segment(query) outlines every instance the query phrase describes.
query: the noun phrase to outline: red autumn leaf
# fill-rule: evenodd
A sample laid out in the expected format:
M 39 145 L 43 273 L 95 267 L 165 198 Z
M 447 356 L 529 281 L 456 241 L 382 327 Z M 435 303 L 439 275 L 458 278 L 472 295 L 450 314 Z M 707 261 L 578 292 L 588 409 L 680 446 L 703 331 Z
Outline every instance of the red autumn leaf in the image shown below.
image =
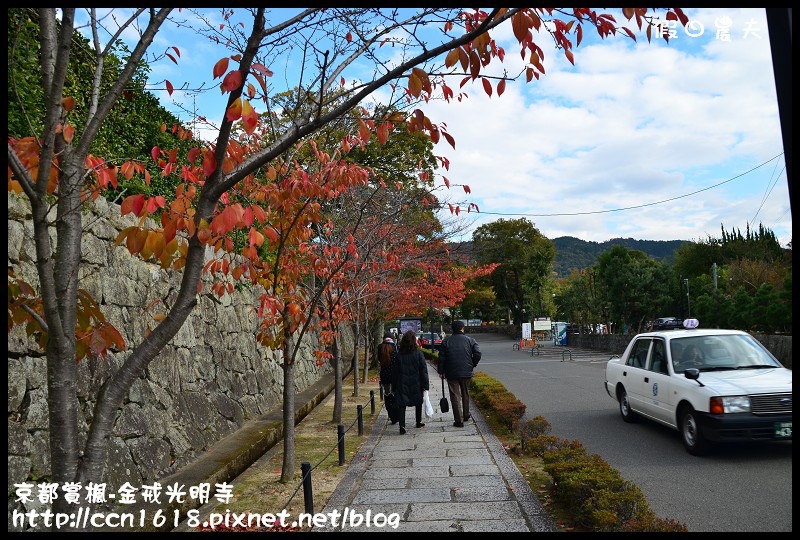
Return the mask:
M 388 122 L 384 122 L 378 127 L 377 134 L 378 139 L 381 144 L 385 144 L 388 139 L 389 135 L 389 126 Z
M 179 49 L 175 46 L 170 47 L 173 49 L 178 57 L 182 56 L 181 55 Z
M 420 82 L 422 88 L 426 93 L 430 94 L 432 90 L 430 80 L 427 73 L 423 70 L 415 67 L 416 68 L 412 68 L 412 73 L 416 75 Z
M 450 188 L 450 182 L 448 178 L 447 177 L 443 177 L 443 181 L 447 188 Z
M 445 61 L 445 66 L 449 68 L 455 65 L 459 60 L 459 49 L 457 48 L 451 50 L 447 55 Z
M 223 75 L 227 71 L 229 60 L 228 56 L 221 59 L 214 65 L 213 72 L 213 78 L 215 79 Z
M 464 185 L 463 188 L 466 194 L 467 192 L 467 194 L 471 193 L 471 190 L 469 186 L 468 185 Z
M 527 19 L 526 15 L 522 12 L 518 12 L 512 16 L 512 29 L 515 36 L 518 41 L 522 42 L 527 35 L 529 27 L 527 23 Z
M 252 69 L 255 70 L 264 75 L 270 77 L 273 75 L 273 72 L 267 68 L 263 64 L 257 63 L 256 63 L 252 65 Z
M 368 142 L 371 136 L 371 132 L 367 126 L 363 121 L 359 119 L 359 134 L 361 138 L 364 142 Z
M 469 55 L 470 76 L 473 80 L 477 78 L 480 72 L 481 66 L 480 59 L 476 51 L 472 50 Z
M 276 230 L 272 227 L 271 226 L 267 226 L 264 230 L 265 234 L 269 238 L 271 242 L 276 243 L 278 240 L 279 236 Z
M 203 171 L 206 177 L 210 177 L 217 168 L 217 164 L 216 159 L 214 155 L 211 151 L 206 151 L 203 162 Z
M 201 155 L 201 151 L 199 148 L 195 147 L 191 149 L 190 149 L 187 155 L 187 159 L 190 163 L 194 163 L 199 156 Z
M 348 43 L 352 42 L 352 33 L 350 32 L 349 31 L 346 35 L 346 39 Z
M 160 150 L 158 146 L 154 146 L 151 150 L 151 157 L 153 161 L 157 162 L 160 154 Z
M 241 98 L 237 98 L 237 99 L 233 101 L 226 111 L 226 119 L 231 122 L 238 120 L 242 115 L 242 102 Z
M 506 81 L 507 80 L 503 79 L 502 80 L 498 82 L 497 89 L 497 95 L 500 96 L 504 93 L 506 86 Z
M 175 221 L 171 221 L 165 225 L 162 233 L 165 241 L 167 244 L 171 243 L 176 236 L 177 228 L 177 224 Z
M 484 89 L 488 96 L 491 97 L 492 95 L 492 88 L 491 84 L 488 79 L 482 77 L 482 81 Z
M 131 226 L 122 230 L 115 239 L 115 246 L 119 246 L 123 240 L 125 240 L 130 233 L 137 228 L 135 226 Z
M 264 242 L 264 235 L 259 232 L 254 228 L 251 227 L 249 231 L 249 245 L 251 246 L 256 245 L 254 246 L 260 247 Z
M 121 204 L 120 211 L 123 216 L 129 213 L 132 213 L 138 217 L 144 205 L 145 199 L 145 194 L 137 194 L 125 198 Z
M 167 53 L 164 54 L 169 58 L 176 64 L 178 64 L 177 60 L 171 54 Z
M 199 241 L 203 244 L 209 243 L 208 242 L 211 236 L 211 232 L 209 228 L 203 228 L 197 230 L 197 237 Z
M 454 150 L 455 148 L 455 143 L 454 139 L 450 134 L 446 132 L 442 132 L 442 134 L 448 142 L 452 147 Z
M 248 135 L 252 135 L 257 125 L 258 120 L 258 116 L 248 100 L 244 100 L 242 106 L 242 121 L 243 127 L 245 131 Z
M 173 86 L 169 80 L 166 80 L 165 83 L 168 94 L 171 96 L 173 92 Z
M 408 77 L 408 89 L 412 96 L 416 98 L 420 95 L 422 88 L 422 83 L 416 73 L 412 69 L 412 73 Z
M 71 97 L 66 97 L 61 100 L 62 105 L 64 108 L 66 112 L 70 112 L 74 107 L 76 103 L 76 102 L 75 98 Z
M 147 199 L 146 206 L 148 213 L 154 213 L 158 208 L 162 208 L 165 206 L 166 202 L 163 196 L 160 195 Z
M 62 135 L 65 141 L 69 144 L 71 143 L 74 137 L 75 132 L 75 128 L 71 125 L 67 124 L 63 131 Z
M 133 254 L 139 254 L 144 247 L 147 235 L 147 230 L 141 230 L 137 229 L 128 234 L 126 244 L 130 253 Z
M 221 86 L 224 91 L 232 91 L 238 89 L 242 84 L 242 73 L 238 70 L 231 70 L 225 77 L 223 81 Z
M 121 167 L 121 171 L 124 176 L 126 180 L 130 180 L 135 172 L 135 168 L 134 164 L 130 161 L 125 161 Z

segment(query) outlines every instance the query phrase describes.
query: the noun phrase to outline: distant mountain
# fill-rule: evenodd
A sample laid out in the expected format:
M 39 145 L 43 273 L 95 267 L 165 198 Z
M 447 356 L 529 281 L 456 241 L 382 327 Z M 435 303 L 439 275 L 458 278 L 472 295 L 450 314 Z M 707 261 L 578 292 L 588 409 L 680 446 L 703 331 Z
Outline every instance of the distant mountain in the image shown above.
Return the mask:
M 670 264 L 674 264 L 675 254 L 679 247 L 687 241 L 681 240 L 662 241 L 648 240 L 637 240 L 630 238 L 617 238 L 601 242 L 586 241 L 574 237 L 566 236 L 552 239 L 556 252 L 553 268 L 558 277 L 568 277 L 572 269 L 584 269 L 596 264 L 599 256 L 616 245 L 621 245 L 627 249 L 641 251 L 653 258 Z M 471 263 L 475 261 L 472 242 L 450 243 L 450 251 L 454 256 Z
M 582 240 L 574 237 L 567 236 L 552 239 L 556 250 L 556 255 L 553 266 L 558 277 L 567 277 L 572 269 L 584 269 L 596 264 L 598 257 L 603 253 L 615 246 L 620 245 L 627 249 L 641 251 L 653 258 L 670 264 L 674 264 L 675 254 L 679 247 L 687 241 L 681 240 L 662 241 L 648 240 L 637 240 L 630 238 L 616 238 L 601 243 Z

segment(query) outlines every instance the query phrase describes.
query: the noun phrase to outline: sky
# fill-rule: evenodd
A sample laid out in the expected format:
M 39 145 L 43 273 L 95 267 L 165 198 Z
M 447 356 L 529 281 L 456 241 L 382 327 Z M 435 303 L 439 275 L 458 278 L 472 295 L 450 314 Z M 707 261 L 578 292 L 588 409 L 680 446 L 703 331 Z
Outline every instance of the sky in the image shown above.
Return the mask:
M 449 169 L 438 171 L 451 182 L 451 193 L 437 192 L 439 196 L 473 204 L 480 210 L 458 214 L 466 226 L 461 240 L 470 240 L 475 227 L 501 219 L 527 218 L 547 238 L 567 236 L 598 242 L 620 237 L 648 240 L 703 240 L 721 237 L 721 227 L 728 231 L 763 226 L 773 231 L 783 247 L 792 241 L 792 222 L 766 16 L 763 8 L 684 8 L 691 26 L 676 29 L 668 43 L 656 37 L 650 42 L 640 33 L 636 42 L 620 35 L 602 40 L 590 31 L 574 50 L 575 65 L 570 64 L 545 35 L 535 39 L 544 51 L 545 75 L 527 85 L 522 79 L 508 84 L 502 96 L 487 96 L 480 83 L 460 89 L 468 95 L 460 101 L 432 101 L 423 108 L 432 121 L 444 123 L 456 142 L 455 150 L 442 141 L 433 152 L 449 158 Z M 166 78 L 178 89 L 184 80 L 192 87 L 209 80 L 213 64 L 225 54 L 187 29 L 171 27 L 160 32 L 153 50 L 176 46 L 182 53 L 176 64 L 166 59 L 152 65 L 151 80 L 162 87 Z M 222 95 L 217 91 L 194 95 L 177 90 L 172 93 L 154 91 L 166 108 L 188 122 L 187 108 L 214 119 L 220 117 Z M 508 51 L 504 63 L 489 73 L 518 72 L 522 64 L 509 24 L 492 35 Z M 209 18 L 219 17 L 219 10 L 208 9 Z

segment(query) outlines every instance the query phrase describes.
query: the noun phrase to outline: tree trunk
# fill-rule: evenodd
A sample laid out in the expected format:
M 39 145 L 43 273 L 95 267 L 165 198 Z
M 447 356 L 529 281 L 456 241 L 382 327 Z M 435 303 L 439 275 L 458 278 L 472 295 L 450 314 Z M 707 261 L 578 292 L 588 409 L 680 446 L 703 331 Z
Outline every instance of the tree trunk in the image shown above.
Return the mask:
M 368 377 L 371 347 L 372 341 L 370 338 L 371 336 L 369 321 L 368 307 L 365 301 L 364 316 L 365 342 L 364 345 L 364 368 L 362 376 L 362 383 L 366 385 Z
M 352 364 L 354 390 L 353 388 L 353 396 L 359 396 L 359 364 L 358 360 L 359 354 L 359 346 L 360 327 L 358 319 L 354 322 L 354 334 L 356 342 L 354 348 L 354 354 Z
M 287 483 L 293 481 L 295 456 L 295 440 L 294 436 L 295 418 L 295 394 L 294 371 L 294 362 L 292 356 L 294 350 L 293 337 L 287 330 L 283 348 L 284 389 L 283 394 L 284 455 L 280 482 Z
M 342 364 L 341 351 L 338 344 L 339 339 L 335 336 L 331 347 L 333 356 L 335 381 L 334 394 L 334 407 L 332 419 L 333 424 L 340 424 L 342 420 L 342 402 L 343 398 L 342 391 L 343 384 L 342 379 Z
M 50 303 L 58 303 L 58 318 L 47 318 L 48 323 L 54 326 L 61 324 L 55 333 L 51 332 L 47 347 L 48 407 L 52 472 L 52 481 L 59 483 L 74 481 L 79 466 L 77 381 L 76 344 L 75 330 L 77 307 L 78 277 L 80 260 L 82 227 L 80 207 L 83 168 L 75 166 L 74 154 L 68 152 L 61 180 L 63 189 L 57 204 L 57 248 L 55 254 L 56 265 L 52 267 L 55 289 L 42 286 L 42 295 L 51 295 Z M 54 501 L 53 512 L 58 513 L 69 512 L 69 505 L 61 497 Z M 33 225 L 38 229 L 37 234 L 48 235 L 47 224 L 37 219 Z M 46 208 L 40 208 L 37 214 L 46 213 Z

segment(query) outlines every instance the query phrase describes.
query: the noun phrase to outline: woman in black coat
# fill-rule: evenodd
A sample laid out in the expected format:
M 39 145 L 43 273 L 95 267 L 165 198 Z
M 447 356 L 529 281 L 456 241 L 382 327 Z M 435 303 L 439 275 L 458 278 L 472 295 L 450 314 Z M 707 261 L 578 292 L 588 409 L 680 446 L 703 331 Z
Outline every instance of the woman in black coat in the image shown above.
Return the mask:
M 395 402 L 399 414 L 400 434 L 405 434 L 405 408 L 409 406 L 415 406 L 416 427 L 421 428 L 425 425 L 422 421 L 423 392 L 429 389 L 429 383 L 427 363 L 417 344 L 416 334 L 412 331 L 407 331 L 400 340 L 398 355 L 392 366 L 392 388 L 395 395 Z

